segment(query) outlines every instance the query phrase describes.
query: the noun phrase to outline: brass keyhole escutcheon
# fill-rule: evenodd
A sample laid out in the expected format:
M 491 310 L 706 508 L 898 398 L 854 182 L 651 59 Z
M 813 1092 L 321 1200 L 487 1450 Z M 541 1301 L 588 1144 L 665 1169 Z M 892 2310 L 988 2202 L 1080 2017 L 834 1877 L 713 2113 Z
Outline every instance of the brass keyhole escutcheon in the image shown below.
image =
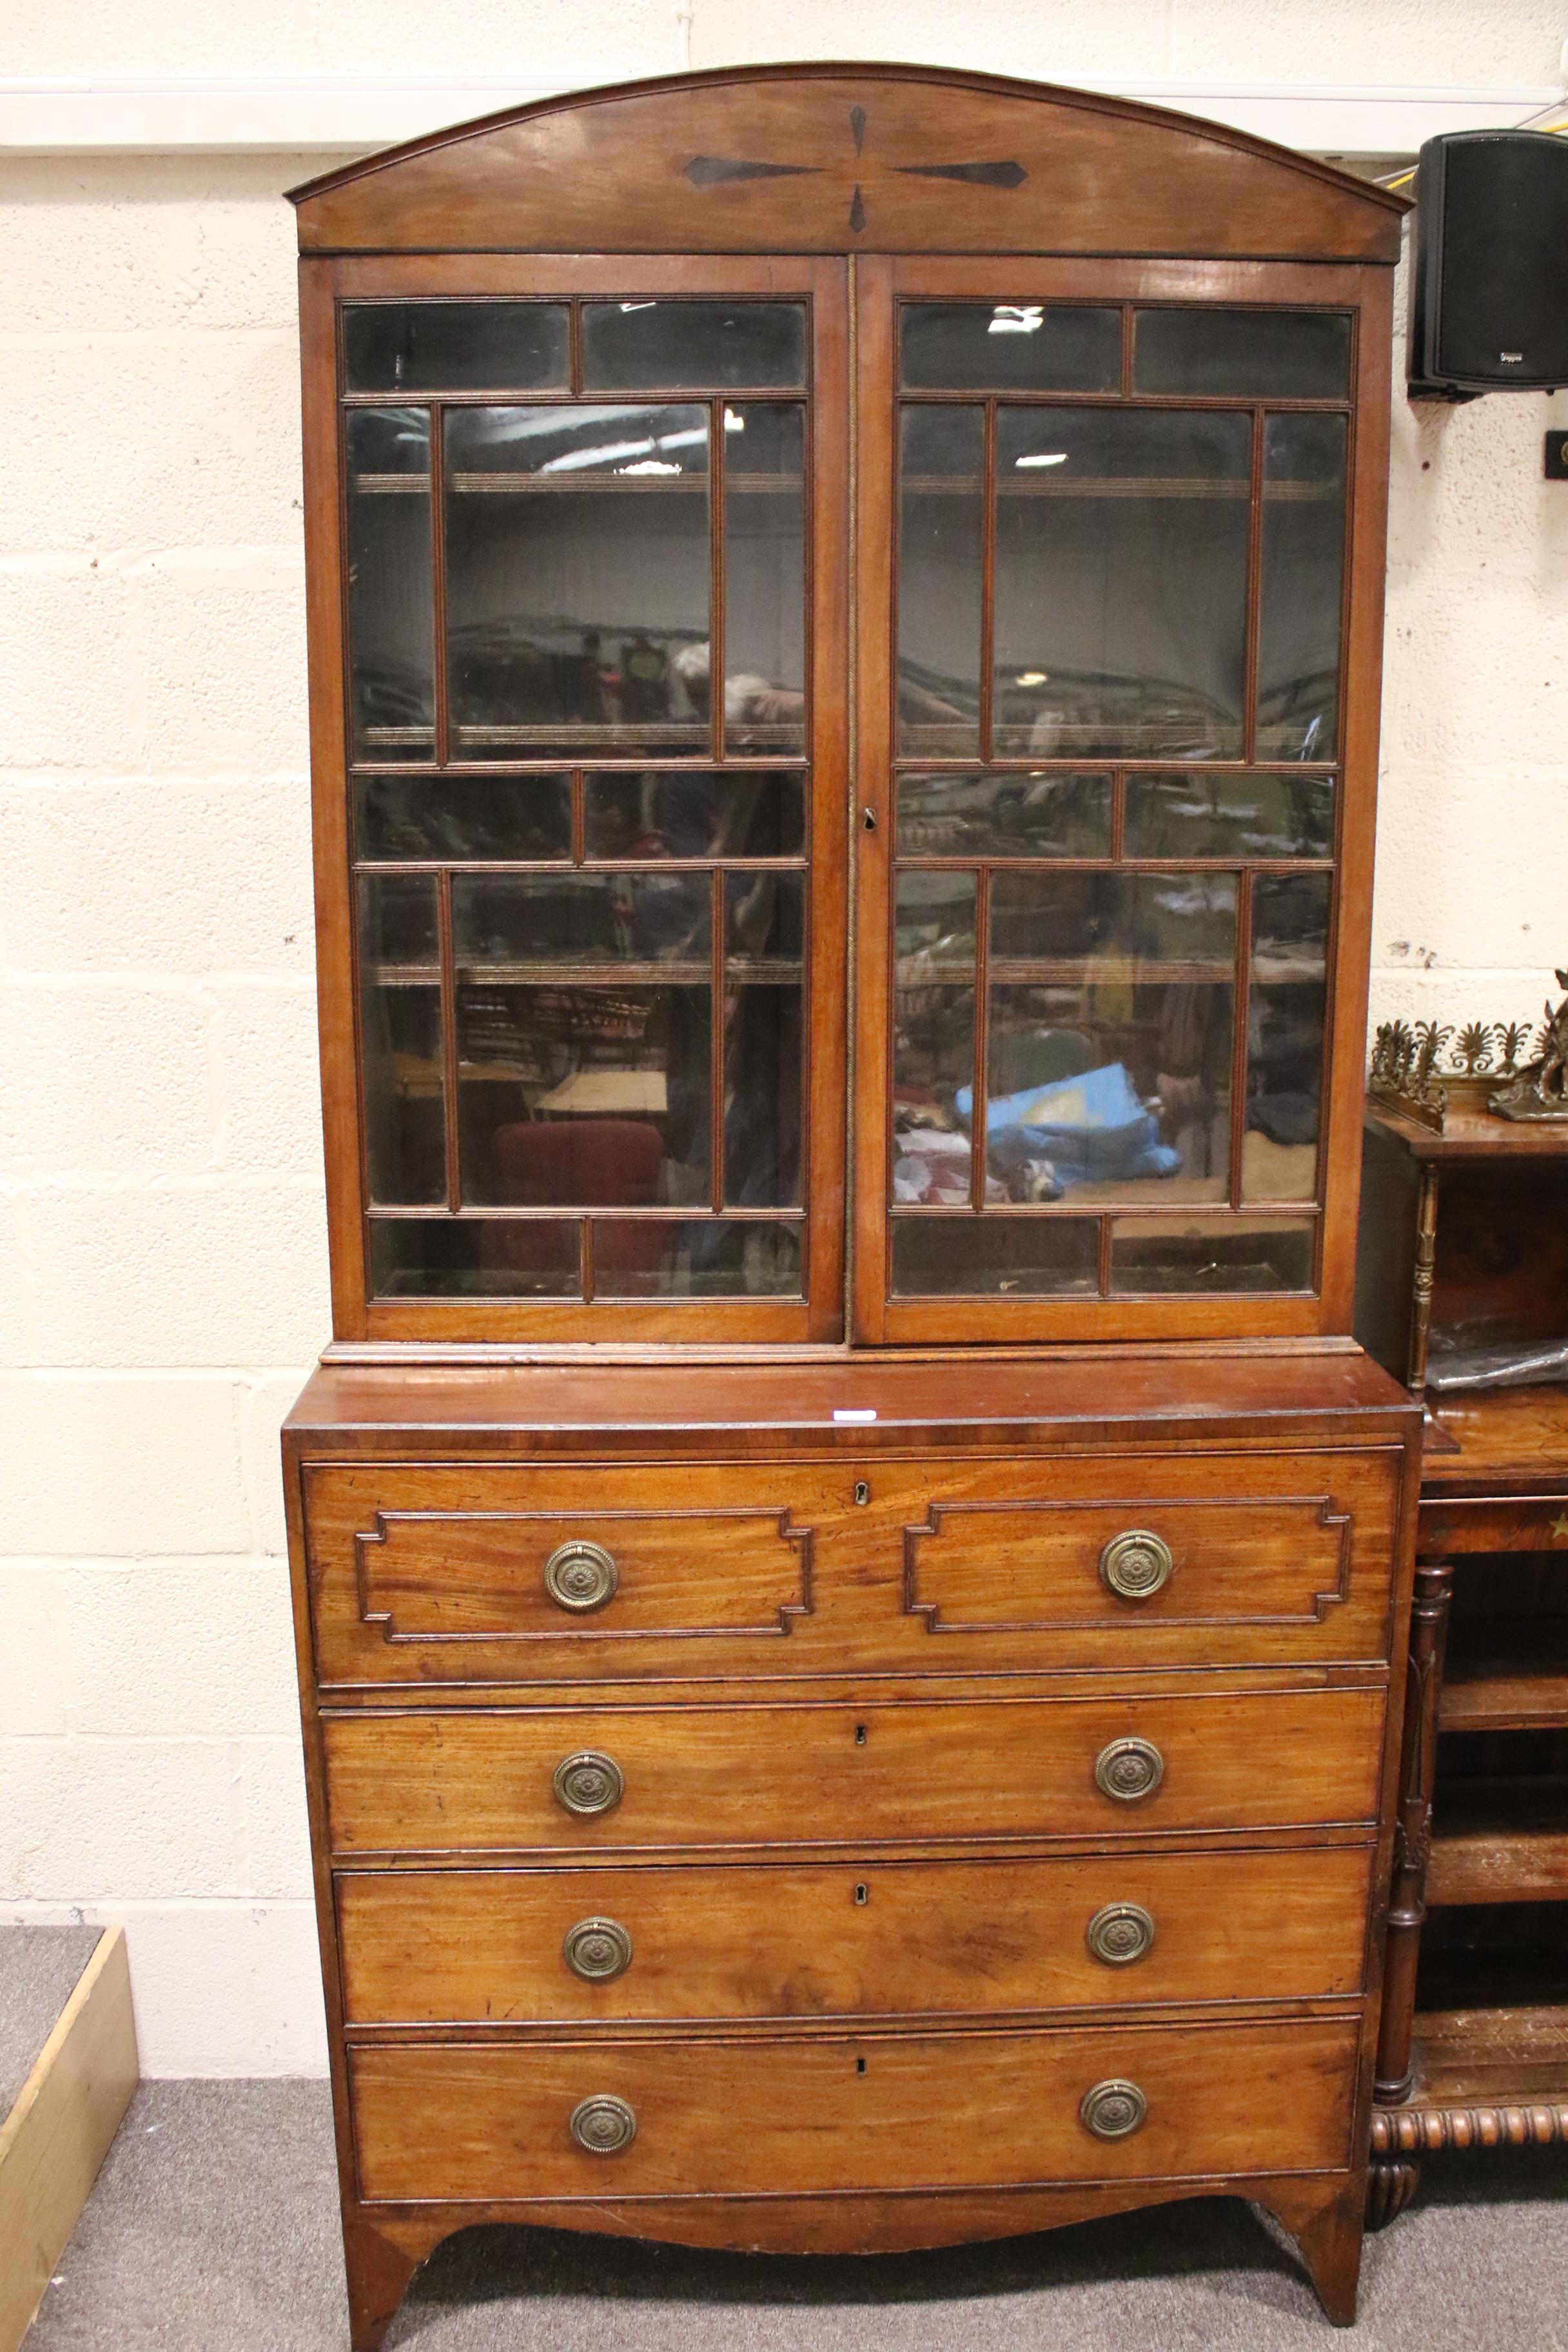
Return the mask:
M 563 1948 L 567 1965 L 581 1978 L 595 1982 L 608 1982 L 622 1974 L 632 1961 L 633 1947 L 629 1932 L 618 1922 L 609 1917 L 591 1916 L 580 1920 L 567 1932 Z
M 1114 1537 L 1104 1546 L 1100 1558 L 1100 1573 L 1107 1588 L 1122 1599 L 1136 1601 L 1147 1600 L 1161 1590 L 1171 1575 L 1173 1563 L 1171 1549 L 1161 1537 L 1146 1529 L 1130 1529 Z
M 1088 1948 L 1097 1959 L 1110 1967 L 1127 1966 L 1142 1958 L 1153 1947 L 1155 1929 L 1152 1915 L 1141 1906 L 1127 1901 L 1102 1906 L 1090 1921 L 1087 1932 Z
M 616 1591 L 619 1575 L 614 1558 L 603 1547 L 584 1539 L 573 1539 L 558 1547 L 550 1556 L 544 1569 L 544 1584 L 552 1601 L 573 1613 L 588 1613 L 605 1606 Z
M 855 1483 L 853 1493 L 854 1503 L 860 1507 L 870 1504 L 870 1487 L 868 1482 L 861 1480 Z
M 568 1812 L 580 1816 L 592 1816 L 609 1811 L 619 1801 L 624 1791 L 624 1776 L 613 1759 L 599 1751 L 579 1751 L 562 1759 L 552 1777 L 556 1800 Z
M 865 1906 L 868 1901 L 868 1885 L 865 1883 L 857 1883 L 854 1887 L 853 1899 L 856 1906 Z
M 595 2095 L 581 2100 L 572 2112 L 569 2124 L 572 2138 L 586 2151 L 597 2155 L 612 2155 L 628 2147 L 636 2137 L 637 2126 L 635 2111 L 627 2102 L 612 2095 Z
M 1147 2115 L 1147 2099 L 1140 2087 L 1131 2081 L 1116 2078 L 1100 2081 L 1085 2093 L 1079 2107 L 1080 2118 L 1089 2131 L 1102 2140 L 1121 2139 L 1138 2130 Z
M 1131 1736 L 1111 1741 L 1101 1750 L 1095 1763 L 1094 1778 L 1101 1792 L 1117 1802 L 1134 1802 L 1152 1793 L 1163 1779 L 1165 1760 L 1155 1744 L 1143 1738 Z

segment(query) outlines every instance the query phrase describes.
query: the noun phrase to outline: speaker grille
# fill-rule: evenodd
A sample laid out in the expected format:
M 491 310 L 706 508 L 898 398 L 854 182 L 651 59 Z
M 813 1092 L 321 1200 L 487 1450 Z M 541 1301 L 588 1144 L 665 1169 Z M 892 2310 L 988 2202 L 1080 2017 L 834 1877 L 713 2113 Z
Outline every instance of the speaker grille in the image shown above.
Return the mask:
M 1568 384 L 1568 142 L 1540 133 L 1468 134 L 1444 141 L 1434 372 L 1439 379 L 1494 385 Z

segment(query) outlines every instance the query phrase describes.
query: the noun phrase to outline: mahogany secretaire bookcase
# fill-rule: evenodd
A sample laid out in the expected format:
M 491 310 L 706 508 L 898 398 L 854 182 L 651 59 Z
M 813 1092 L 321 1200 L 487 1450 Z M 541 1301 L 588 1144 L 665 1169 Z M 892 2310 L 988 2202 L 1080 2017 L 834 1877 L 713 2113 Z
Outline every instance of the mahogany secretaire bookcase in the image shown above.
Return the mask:
M 416 2262 L 464 2223 L 510 2218 L 716 2246 L 870 2251 L 994 2235 L 1218 2189 L 1258 2199 L 1293 2232 L 1332 2316 L 1352 2315 L 1362 2223 L 1391 1753 L 1405 1645 L 1415 1414 L 1349 1338 L 1365 1016 L 1396 199 L 1216 126 L 1075 92 L 935 71 L 837 65 L 698 76 L 552 101 L 372 159 L 299 191 L 320 992 L 335 1336 L 283 1442 L 354 2345 L 377 2343 Z

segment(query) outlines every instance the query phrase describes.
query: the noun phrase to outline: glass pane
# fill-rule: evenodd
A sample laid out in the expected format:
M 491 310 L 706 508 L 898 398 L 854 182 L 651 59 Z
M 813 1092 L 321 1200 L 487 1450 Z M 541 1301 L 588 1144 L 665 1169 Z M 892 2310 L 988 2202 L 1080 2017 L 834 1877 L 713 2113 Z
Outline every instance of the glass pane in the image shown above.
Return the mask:
M 1332 877 L 1323 873 L 1258 877 L 1253 880 L 1251 984 L 1248 996 L 1247 1125 L 1242 1166 L 1242 1198 L 1258 1201 L 1311 1201 L 1315 1196 L 1326 1018 L 1327 956 Z
M 1329 858 L 1333 853 L 1335 785 L 1332 778 L 1306 774 L 1226 776 L 1187 772 L 1170 776 L 1129 775 L 1126 784 L 1124 853 L 1128 857 L 1265 859 L 1288 857 Z
M 1347 425 L 1343 416 L 1297 414 L 1268 417 L 1265 431 L 1257 745 L 1258 758 L 1331 761 L 1337 752 Z
M 458 993 L 462 1181 L 465 1201 L 533 1206 L 656 1206 L 708 1201 L 710 1189 L 710 990 L 706 985 L 601 989 L 564 986 L 460 987 Z
M 1078 392 L 1117 392 L 1121 383 L 1121 318 L 1120 310 L 1047 306 L 1037 303 L 976 303 L 907 304 L 901 309 L 900 379 L 904 388 L 968 391 L 1043 390 Z
M 466 407 L 447 411 L 447 568 L 452 758 L 555 758 L 577 748 L 706 752 L 710 745 L 708 411 L 688 404 L 630 408 Z
M 674 1297 L 800 1297 L 802 1293 L 801 1227 L 795 1223 L 700 1222 L 683 1223 L 594 1219 L 595 1297 L 613 1298 Z
M 804 407 L 795 404 L 753 405 L 724 408 L 725 746 L 730 752 L 788 751 L 803 748 L 805 730 Z
M 430 761 L 434 754 L 433 604 L 429 473 L 429 418 L 423 409 L 348 411 L 346 415 L 348 617 L 353 754 L 356 759 Z
M 975 877 L 971 873 L 905 872 L 899 877 L 896 918 L 895 1027 L 893 1047 L 893 1199 L 900 1202 L 963 1203 L 971 1199 L 971 1150 L 967 1122 L 957 1108 L 958 1097 L 972 1087 L 974 1060 Z
M 1111 840 L 1111 778 L 1107 774 L 1037 773 L 900 775 L 897 781 L 897 846 L 900 857 L 965 855 L 1003 856 L 1102 857 L 1110 856 Z
M 435 877 L 363 877 L 358 887 L 361 1048 L 369 1199 L 379 1204 L 426 1203 L 445 1201 L 444 1086 Z
M 1093 1296 L 1098 1290 L 1098 1220 L 1088 1218 L 1011 1218 L 987 1215 L 971 1219 L 901 1217 L 894 1221 L 892 1232 L 892 1289 L 895 1296 Z
M 374 1295 L 382 1297 L 476 1297 L 580 1298 L 578 1229 L 574 1221 L 459 1219 L 372 1220 L 371 1230 L 372 1280 Z
M 454 302 L 426 300 L 405 303 L 350 304 L 344 308 L 342 326 L 346 388 L 351 392 L 538 391 L 568 389 L 568 306 L 502 300 Z
M 1111 1293 L 1174 1294 L 1309 1290 L 1312 1287 L 1316 1224 L 1314 1219 L 1251 1220 L 1230 1216 L 1192 1219 L 1143 1217 L 1116 1220 L 1111 1231 Z
M 1345 399 L 1349 392 L 1350 319 L 1347 312 L 1226 310 L 1202 307 L 1140 310 L 1135 320 L 1133 382 L 1135 392 L 1264 398 L 1285 397 Z
M 725 879 L 726 933 L 725 1051 L 725 1202 L 730 1206 L 792 1206 L 801 1200 L 804 879 L 797 876 L 730 874 Z
M 1250 420 L 1220 413 L 1005 408 L 997 412 L 994 733 L 997 752 L 1047 756 L 1231 758 L 1241 755 L 1250 467 Z
M 902 755 L 974 756 L 978 753 L 983 546 L 984 416 L 979 408 L 910 406 L 902 410 L 898 596 L 898 749 Z
M 368 775 L 355 782 L 355 855 L 363 861 L 568 858 L 571 846 L 570 783 L 564 776 L 457 778 Z
M 805 778 L 798 773 L 738 772 L 722 775 L 676 772 L 588 776 L 584 784 L 586 855 L 605 859 L 800 857 L 805 852 Z
M 710 893 L 707 876 L 682 872 L 630 876 L 457 876 L 453 883 L 454 948 L 459 977 L 466 981 L 604 981 L 617 988 L 627 977 L 707 982 L 710 971 Z
M 583 313 L 583 380 L 585 389 L 610 392 L 657 389 L 805 388 L 805 305 L 748 301 L 635 300 L 584 304 Z
M 992 880 L 987 1129 L 988 1197 L 1033 1202 L 1164 1198 L 1217 1200 L 1228 1195 L 1230 1073 L 1237 882 L 1229 874 L 1142 875 L 1057 872 L 998 872 Z M 967 1121 L 973 1107 L 966 1087 L 955 1107 Z

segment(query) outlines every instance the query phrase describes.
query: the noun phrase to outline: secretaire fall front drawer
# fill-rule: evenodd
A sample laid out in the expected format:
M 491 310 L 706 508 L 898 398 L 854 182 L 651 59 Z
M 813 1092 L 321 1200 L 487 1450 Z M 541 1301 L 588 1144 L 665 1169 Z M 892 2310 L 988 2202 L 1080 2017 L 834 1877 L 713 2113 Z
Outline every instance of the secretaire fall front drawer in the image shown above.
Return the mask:
M 478 1689 L 501 1683 L 819 1675 L 852 1668 L 961 1674 L 1058 1668 L 1384 1661 L 1387 1654 L 1397 1462 L 1387 1450 L 1208 1452 L 980 1457 L 945 1455 L 713 1464 L 307 1465 L 302 1481 L 316 1674 L 323 1688 L 405 1685 Z
M 918 1701 L 857 1706 L 605 1706 L 578 1703 L 554 1708 L 325 1716 L 322 1722 L 331 1833 L 336 1853 L 552 1849 L 601 1851 L 810 1843 L 850 1845 L 999 1837 L 1140 1838 L 1172 1831 L 1212 1831 L 1370 1822 L 1375 1804 L 1384 1696 L 1381 1687 L 1050 1701 Z
M 1034 2011 L 1189 2001 L 1328 1999 L 1361 1991 L 1372 1846 L 1363 1843 L 1236 1851 L 972 1860 L 606 1865 L 598 1867 L 343 1870 L 335 1886 L 345 2018 L 352 2025 L 506 2026 L 518 2021 L 558 2024 Z

